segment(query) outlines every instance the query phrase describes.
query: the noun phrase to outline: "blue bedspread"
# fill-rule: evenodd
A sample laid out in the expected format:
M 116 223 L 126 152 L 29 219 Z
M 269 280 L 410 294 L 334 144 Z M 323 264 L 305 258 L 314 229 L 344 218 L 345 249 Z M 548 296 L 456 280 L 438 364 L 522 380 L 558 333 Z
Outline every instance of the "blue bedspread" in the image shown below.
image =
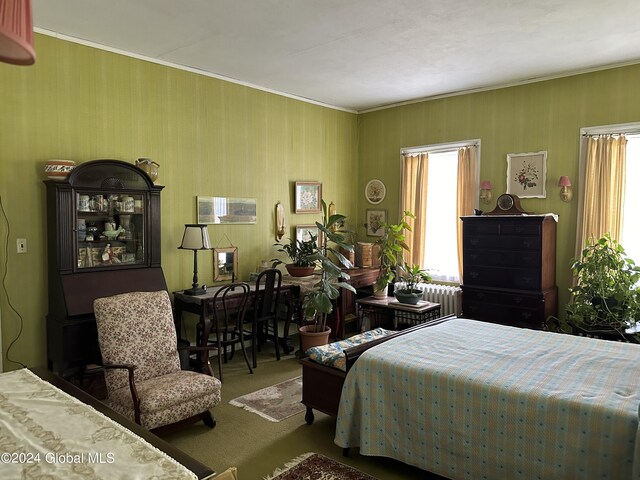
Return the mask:
M 343 389 L 337 421 L 335 443 L 342 447 L 360 447 L 360 454 L 390 457 L 452 479 L 632 479 L 639 479 L 638 408 L 640 404 L 640 346 L 636 345 L 509 327 L 463 319 L 455 319 L 392 339 L 365 352 L 348 373 Z

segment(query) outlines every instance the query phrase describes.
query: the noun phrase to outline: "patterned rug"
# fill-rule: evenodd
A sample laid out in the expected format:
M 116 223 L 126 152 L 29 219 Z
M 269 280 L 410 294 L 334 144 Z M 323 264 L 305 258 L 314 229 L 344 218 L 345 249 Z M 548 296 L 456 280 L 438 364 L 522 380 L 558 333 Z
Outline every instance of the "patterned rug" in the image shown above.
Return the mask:
M 273 422 L 278 422 L 297 414 L 305 411 L 306 407 L 301 403 L 302 393 L 302 377 L 299 376 L 280 383 L 234 399 L 229 402 L 231 405 L 240 407 L 257 414 L 266 419 Z
M 264 480 L 376 480 L 376 478 L 369 475 L 354 468 L 343 464 L 320 454 L 314 453 L 307 453 L 300 456 L 288 463 L 282 468 L 277 470 L 272 475 L 265 478 Z

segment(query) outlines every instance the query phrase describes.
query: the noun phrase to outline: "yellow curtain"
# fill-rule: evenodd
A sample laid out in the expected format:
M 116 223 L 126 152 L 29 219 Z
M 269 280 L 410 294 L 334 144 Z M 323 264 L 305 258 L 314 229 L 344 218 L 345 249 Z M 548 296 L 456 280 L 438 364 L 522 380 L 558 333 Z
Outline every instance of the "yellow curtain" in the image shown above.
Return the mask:
M 578 232 L 578 236 L 576 248 L 576 257 L 578 257 L 589 239 L 599 239 L 604 233 L 609 233 L 613 239 L 620 240 L 623 214 L 625 175 L 626 167 L 626 148 L 627 140 L 625 136 L 601 135 L 603 136 L 588 136 L 585 161 L 584 198 L 581 227 Z
M 458 150 L 457 200 L 457 236 L 458 264 L 460 283 L 463 283 L 463 261 L 462 238 L 462 225 L 461 216 L 472 215 L 478 195 L 477 166 L 477 146 L 472 145 L 463 147 Z
M 402 201 L 400 214 L 407 210 L 413 213 L 417 217 L 413 219 L 407 219 L 413 230 L 405 232 L 405 240 L 410 249 L 409 253 L 405 251 L 403 256 L 405 261 L 410 264 L 416 264 L 424 266 L 424 236 L 426 216 L 427 200 L 428 154 L 423 152 L 418 154 L 403 154 L 402 169 Z

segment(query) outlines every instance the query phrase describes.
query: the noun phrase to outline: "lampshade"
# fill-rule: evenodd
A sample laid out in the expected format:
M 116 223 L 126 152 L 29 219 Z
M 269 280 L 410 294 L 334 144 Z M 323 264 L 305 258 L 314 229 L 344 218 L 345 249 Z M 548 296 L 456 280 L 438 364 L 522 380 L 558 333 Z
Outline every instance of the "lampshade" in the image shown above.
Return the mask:
M 567 187 L 572 186 L 570 179 L 568 176 L 561 176 L 559 177 L 558 186 L 561 187 Z
M 491 182 L 487 180 L 485 180 L 481 182 L 480 187 L 481 190 L 491 190 L 492 188 Z
M 35 61 L 35 52 L 33 46 L 33 30 L 31 0 L 0 0 L 0 61 L 17 65 L 32 65 Z
M 212 249 L 209 239 L 207 225 L 201 224 L 186 224 L 181 244 L 178 248 L 183 249 L 197 250 L 204 249 Z

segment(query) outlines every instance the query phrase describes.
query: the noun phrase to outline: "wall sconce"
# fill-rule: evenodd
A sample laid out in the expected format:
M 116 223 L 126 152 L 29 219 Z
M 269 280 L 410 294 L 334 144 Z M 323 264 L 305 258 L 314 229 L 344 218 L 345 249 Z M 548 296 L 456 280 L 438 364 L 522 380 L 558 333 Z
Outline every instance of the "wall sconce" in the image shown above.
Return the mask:
M 280 241 L 284 235 L 286 231 L 286 222 L 285 213 L 283 205 L 279 202 L 277 202 L 275 208 L 276 236 L 275 234 L 276 241 Z
M 560 188 L 560 197 L 563 202 L 570 202 L 572 199 L 572 185 L 569 176 L 560 176 L 558 183 L 558 186 L 562 188 Z
M 181 244 L 177 249 L 184 249 L 193 250 L 194 254 L 194 271 L 192 288 L 188 290 L 184 290 L 184 294 L 189 295 L 200 295 L 206 293 L 206 290 L 198 287 L 197 260 L 197 250 L 209 250 L 212 248 L 209 239 L 207 225 L 203 224 L 185 224 L 185 229 Z
M 487 203 L 487 204 L 491 201 L 492 197 L 492 186 L 490 181 L 486 180 L 485 180 L 481 182 L 480 187 L 480 198 L 483 203 Z
M 35 52 L 33 48 L 33 32 L 31 0 L 0 0 L 0 61 L 16 65 L 32 65 L 35 61 Z

